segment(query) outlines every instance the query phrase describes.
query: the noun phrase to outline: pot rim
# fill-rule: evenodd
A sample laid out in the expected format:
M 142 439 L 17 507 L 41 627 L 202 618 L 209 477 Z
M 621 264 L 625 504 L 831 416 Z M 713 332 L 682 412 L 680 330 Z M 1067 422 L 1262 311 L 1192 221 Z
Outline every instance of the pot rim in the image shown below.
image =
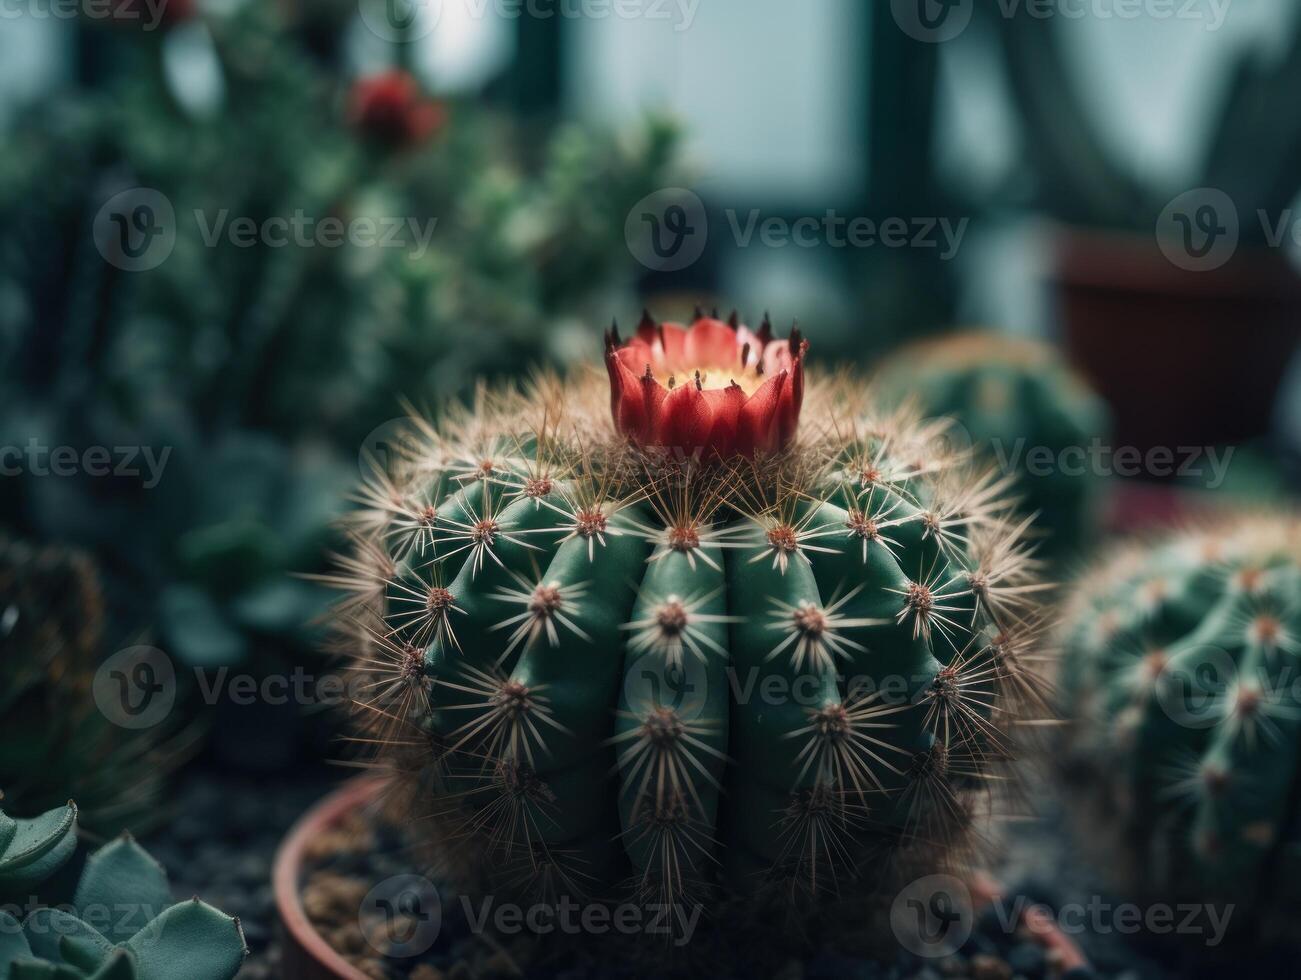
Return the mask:
M 1154 295 L 1239 297 L 1249 295 L 1283 303 L 1301 300 L 1301 274 L 1284 250 L 1249 244 L 1240 245 L 1236 254 L 1221 267 L 1201 273 L 1176 267 L 1162 254 L 1155 236 L 1132 231 L 1052 223 L 1049 227 L 1054 258 L 1048 271 L 1049 281 L 1066 288 L 1089 288 Z
M 306 916 L 299 886 L 305 848 L 321 830 L 337 825 L 348 814 L 375 801 L 383 791 L 386 782 L 382 777 L 360 776 L 344 783 L 312 806 L 292 827 L 276 854 L 273 873 L 273 892 L 278 913 L 287 937 L 319 965 L 334 972 L 342 980 L 370 980 L 329 945 Z M 1065 971 L 1090 964 L 1076 942 L 1058 928 L 1054 920 L 1031 909 L 1024 915 L 1021 923 L 1038 943 L 1055 959 L 1058 970 Z M 1005 891 L 997 881 L 986 873 L 976 873 L 970 881 L 970 891 L 977 906 L 982 908 L 1003 898 Z
M 307 956 L 342 980 L 370 980 L 367 976 L 349 963 L 329 945 L 307 916 L 303 907 L 300 881 L 304 851 L 323 829 L 338 825 L 349 813 L 374 801 L 384 789 L 384 779 L 373 776 L 361 776 L 347 781 L 329 793 L 304 813 L 293 826 L 278 849 L 274 860 L 272 882 L 275 903 L 286 941 L 294 943 Z

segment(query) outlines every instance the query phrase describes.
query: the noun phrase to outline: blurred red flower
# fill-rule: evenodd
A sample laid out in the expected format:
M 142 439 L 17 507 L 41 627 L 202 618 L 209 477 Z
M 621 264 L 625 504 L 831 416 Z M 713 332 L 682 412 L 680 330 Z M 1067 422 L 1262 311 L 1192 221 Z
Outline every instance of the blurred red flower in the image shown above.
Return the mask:
M 446 108 L 440 103 L 425 96 L 415 78 L 405 71 L 393 70 L 357 80 L 351 92 L 349 116 L 351 123 L 370 140 L 394 148 L 409 148 L 421 144 L 441 128 L 446 120 Z

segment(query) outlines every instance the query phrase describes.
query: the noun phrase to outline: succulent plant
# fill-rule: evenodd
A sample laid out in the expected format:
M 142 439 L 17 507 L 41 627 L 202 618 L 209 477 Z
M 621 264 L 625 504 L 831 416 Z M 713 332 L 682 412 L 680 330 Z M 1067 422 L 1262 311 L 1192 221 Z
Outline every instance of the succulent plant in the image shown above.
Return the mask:
M 1301 811 L 1298 807 L 1297 780 L 1301 709 L 1294 667 L 1301 652 L 1301 520 L 1294 514 L 1262 512 L 1124 547 L 1099 562 L 1073 590 L 1062 628 L 1062 693 L 1069 722 L 1065 772 L 1093 804 L 1087 834 L 1121 849 L 1111 863 L 1124 869 L 1135 891 L 1236 905 L 1236 925 L 1294 922 L 1301 865 Z
M 857 377 L 804 374 L 805 342 L 749 329 L 700 314 L 689 328 L 645 318 L 629 342 L 607 336 L 608 388 L 593 370 L 539 377 L 525 389 L 483 389 L 471 407 L 449 412 L 438 425 L 416 418 L 390 466 L 368 480 L 343 569 L 340 623 L 362 678 L 359 716 L 412 826 L 430 826 L 429 840 L 495 888 L 601 899 L 632 892 L 662 902 L 689 901 L 713 885 L 741 898 L 828 894 L 840 887 L 868 896 L 904 868 L 954 866 L 969 853 L 974 809 L 1014 750 L 1013 727 L 1044 709 L 1034 665 L 1036 567 L 1002 496 L 1006 481 L 965 471 L 946 451 L 942 422 L 923 425 L 873 407 Z
M 1018 474 L 1015 489 L 1024 512 L 1040 515 L 1035 526 L 1048 534 L 1042 545 L 1044 553 L 1059 556 L 1078 552 L 1087 538 L 1099 481 L 1087 466 L 1089 444 L 1107 434 L 1107 410 L 1103 402 L 1048 344 L 983 332 L 965 332 L 905 346 L 881 365 L 876 376 L 884 394 L 899 398 L 913 397 L 926 415 L 953 417 L 961 425 L 977 450 L 985 451 L 1005 472 Z M 1078 448 L 1078 460 L 1069 455 Z
M 419 392 L 440 399 L 470 392 L 480 372 L 518 373 L 534 361 L 566 359 L 576 310 L 632 283 L 636 264 L 621 240 L 624 219 L 635 201 L 670 181 L 677 129 L 660 121 L 638 127 L 632 139 L 573 125 L 544 134 L 474 100 L 460 101 L 440 128 L 441 104 L 400 72 L 358 81 L 315 62 L 284 24 L 286 16 L 343 33 L 358 4 L 258 3 L 202 12 L 202 31 L 94 31 L 84 61 L 99 64 L 105 76 L 78 89 L 59 86 L 6 120 L 0 180 L 0 425 L 14 445 L 133 447 L 168 456 L 157 487 L 129 477 L 38 479 L 30 471 L 0 482 L 0 509 L 15 532 L 30 540 L 68 542 L 93 553 L 104 573 L 116 633 L 145 626 L 168 653 L 189 666 L 216 667 L 263 659 L 267 650 L 297 663 L 317 644 L 305 624 L 322 595 L 289 573 L 322 571 L 331 518 L 343 508 L 359 445 L 375 423 L 399 412 L 396 395 Z M 124 275 L 100 253 L 90 229 L 109 198 L 131 186 L 156 190 L 173 205 L 175 244 L 164 262 L 144 275 Z M 300 214 L 314 223 L 408 216 L 433 237 L 401 248 L 315 242 L 309 247 L 232 241 L 229 221 L 280 221 Z M 182 62 L 200 65 L 182 85 L 165 66 Z
M 0 810 L 0 900 L 9 901 L 19 897 L 26 891 L 45 880 L 69 859 L 76 847 L 77 807 L 70 801 L 66 806 L 53 809 L 30 819 L 15 819 Z
M 165 870 L 127 834 L 87 856 L 70 905 L 40 905 L 26 914 L 21 923 L 9 910 L 0 909 L 0 978 L 7 980 L 227 980 L 236 974 L 247 952 L 238 921 L 197 899 L 173 904 Z M 0 899 L 13 903 L 8 909 L 24 909 L 33 899 L 28 892 L 69 860 L 76 848 L 77 809 L 72 802 L 32 820 L 14 820 L 0 811 Z
M 148 827 L 158 816 L 167 776 L 193 745 L 194 731 L 132 731 L 116 726 L 98 709 L 94 697 L 95 673 L 105 651 L 103 601 L 96 569 L 87 557 L 57 548 L 38 549 L 0 535 L 0 789 L 10 810 L 28 816 L 48 810 L 72 794 L 82 802 L 81 821 L 102 835 Z

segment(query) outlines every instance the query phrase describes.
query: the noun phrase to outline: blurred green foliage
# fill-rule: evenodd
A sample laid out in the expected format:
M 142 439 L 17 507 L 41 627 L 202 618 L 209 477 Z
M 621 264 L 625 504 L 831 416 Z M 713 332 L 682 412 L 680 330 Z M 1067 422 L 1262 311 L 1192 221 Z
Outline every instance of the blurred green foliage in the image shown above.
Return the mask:
M 471 100 L 451 102 L 443 128 L 423 146 L 390 150 L 366 140 L 349 124 L 349 82 L 284 23 L 277 4 L 251 4 L 163 35 L 84 26 L 112 52 L 105 81 L 51 94 L 16 120 L 0 170 L 0 446 L 150 447 L 157 458 L 170 449 L 161 480 L 22 475 L 0 479 L 0 503 L 21 531 L 37 540 L 71 541 L 93 550 L 105 571 L 110 610 L 125 623 L 151 625 L 167 651 L 196 664 L 237 663 L 254 651 L 303 640 L 303 625 L 321 606 L 322 592 L 289 573 L 318 570 L 368 432 L 401 413 L 402 398 L 427 407 L 470 392 L 481 377 L 519 374 L 535 364 L 576 357 L 633 283 L 634 264 L 622 240 L 624 217 L 635 201 L 668 181 L 678 135 L 671 122 L 651 118 L 625 135 L 562 126 L 536 141 L 517 120 Z M 115 194 L 138 186 L 160 191 L 175 208 L 176 245 L 162 265 L 144 272 L 122 272 L 100 255 L 92 231 L 97 213 Z M 211 233 L 220 221 L 291 219 L 437 219 L 428 249 L 367 247 L 279 246 L 264 235 L 251 246 Z M 203 45 L 219 73 L 218 98 L 195 102 L 173 84 L 168 45 Z

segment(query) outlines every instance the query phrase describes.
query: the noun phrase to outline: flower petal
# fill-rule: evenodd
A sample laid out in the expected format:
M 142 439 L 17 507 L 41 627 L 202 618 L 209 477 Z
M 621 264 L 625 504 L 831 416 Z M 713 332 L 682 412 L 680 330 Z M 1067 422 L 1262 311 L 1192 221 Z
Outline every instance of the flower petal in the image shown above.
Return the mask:
M 722 321 L 708 317 L 702 317 L 695 321 L 687 333 L 685 340 L 685 356 L 688 363 L 698 366 L 722 367 L 734 370 L 739 362 L 738 332 Z
M 688 450 L 706 446 L 713 428 L 714 414 L 708 398 L 694 383 L 685 383 L 669 392 L 659 407 L 655 441 L 657 445 L 673 446 Z
M 745 393 L 737 383 L 733 382 L 723 389 L 706 389 L 703 393 L 710 405 L 713 415 L 713 426 L 707 440 L 707 447 L 722 457 L 730 456 L 735 450 L 738 423 L 741 409 L 746 401 Z
M 779 447 L 776 416 L 782 401 L 783 390 L 789 388 L 789 374 L 784 371 L 772 377 L 745 402 L 739 413 L 735 448 L 738 453 L 752 455 L 757 452 L 769 452 Z
M 656 416 L 666 393 L 662 386 L 646 373 L 638 377 L 629 367 L 626 355 L 630 353 L 628 347 L 608 353 L 606 359 L 611 385 L 611 411 L 617 430 L 639 444 L 646 444 L 653 438 Z

